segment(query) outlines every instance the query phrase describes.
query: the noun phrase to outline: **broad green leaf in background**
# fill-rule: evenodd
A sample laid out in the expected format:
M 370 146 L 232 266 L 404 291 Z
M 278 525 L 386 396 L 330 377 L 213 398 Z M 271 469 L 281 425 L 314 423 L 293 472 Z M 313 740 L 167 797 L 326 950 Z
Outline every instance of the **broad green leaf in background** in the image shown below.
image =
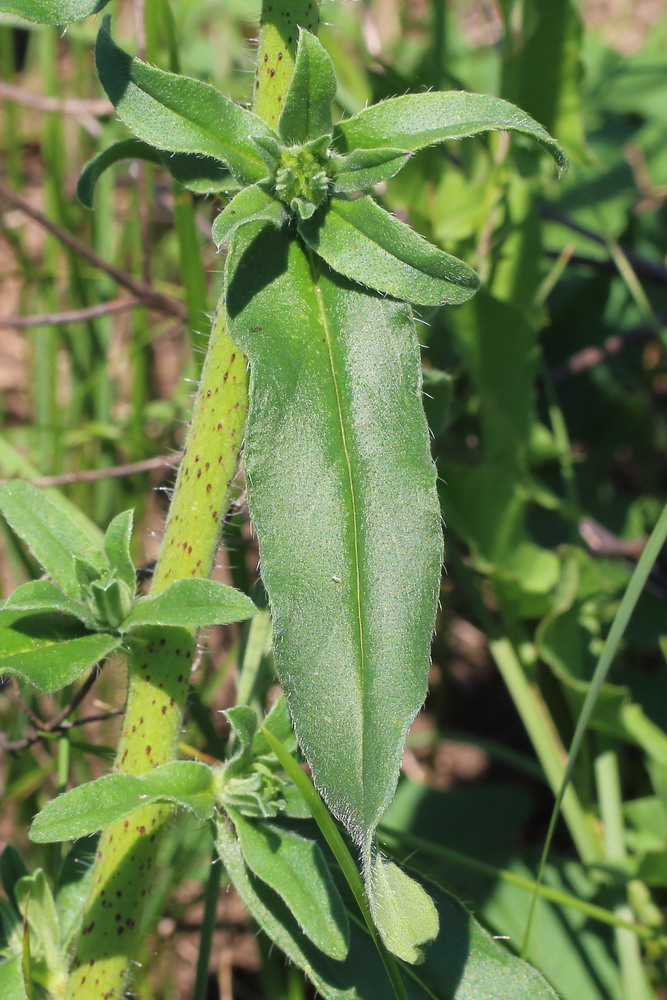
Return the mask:
M 164 625 L 178 627 L 197 627 L 215 624 L 225 624 L 245 620 L 256 613 L 257 608 L 248 597 L 233 588 L 214 581 L 202 579 L 182 579 L 174 582 L 158 595 L 138 598 L 128 616 L 119 628 L 125 632 L 149 625 Z
M 404 300 L 424 305 L 441 305 L 446 302 L 461 303 L 470 298 L 479 289 L 479 278 L 468 265 L 432 245 L 407 225 L 377 205 L 369 196 L 352 200 L 334 197 L 328 205 L 309 219 L 299 222 L 299 231 L 307 246 L 325 260 L 334 270 L 356 282 Z
M 0 11 L 11 13 L 35 22 L 54 25 L 61 25 L 76 21 L 98 12 L 106 6 L 109 0 L 0 0 Z
M 0 880 L 3 889 L 9 901 L 13 906 L 17 906 L 15 894 L 15 886 L 19 879 L 28 874 L 26 866 L 19 852 L 13 845 L 7 843 L 0 856 Z
M 41 491 L 27 482 L 17 481 L 0 486 L 0 511 L 15 532 L 29 547 L 33 555 L 55 582 L 70 596 L 79 597 L 81 588 L 75 572 L 74 559 L 75 555 L 102 570 L 106 563 L 103 554 L 93 546 L 88 535 L 72 520 L 63 516 L 61 510 Z
M 496 97 L 459 91 L 449 91 L 406 95 L 384 101 L 365 109 L 351 118 L 337 123 L 334 129 L 334 139 L 341 151 L 391 146 L 409 153 L 447 140 L 460 139 L 489 131 L 506 130 L 527 136 L 535 140 L 550 153 L 561 171 L 567 167 L 567 158 L 559 145 L 541 125 L 515 105 Z
M 428 894 L 433 897 L 440 919 L 440 932 L 437 939 L 426 952 L 425 962 L 420 965 L 401 968 L 408 1000 L 531 1000 L 557 1000 L 556 995 L 539 973 L 507 951 L 476 923 L 458 901 L 431 883 L 427 883 Z M 389 1000 L 391 989 L 376 949 L 356 916 L 351 913 L 351 948 L 345 961 L 335 961 L 322 954 L 302 933 L 289 909 L 273 891 L 248 871 L 238 841 L 223 821 L 217 827 L 216 846 L 232 882 L 258 925 L 297 966 L 302 969 L 325 1000 Z
M 423 962 L 425 949 L 438 936 L 439 926 L 437 910 L 431 898 L 420 884 L 397 865 L 376 855 L 369 878 L 371 889 L 369 895 L 373 917 L 387 948 L 394 954 L 411 964 L 417 964 Z
M 288 144 L 302 144 L 332 132 L 332 103 L 336 94 L 336 76 L 332 61 L 316 36 L 307 30 L 300 29 L 296 60 L 293 73 L 284 99 L 278 127 L 281 138 Z
M 244 183 L 252 183 L 266 176 L 267 169 L 251 137 L 273 135 L 267 125 L 258 117 L 225 97 L 209 84 L 155 68 L 128 55 L 115 44 L 109 30 L 110 20 L 107 16 L 99 33 L 96 48 L 96 63 L 102 85 L 121 118 L 130 130 L 141 139 L 161 149 L 179 153 L 193 153 L 216 157 L 228 165 L 233 174 Z
M 213 240 L 219 248 L 225 243 L 230 241 L 234 233 L 241 227 L 251 222 L 263 221 L 271 223 L 277 227 L 282 226 L 287 220 L 289 216 L 285 205 L 274 197 L 260 185 L 253 185 L 245 188 L 236 195 L 216 218 L 213 224 L 212 231 Z
M 52 692 L 72 682 L 88 668 L 106 657 L 118 647 L 121 641 L 119 637 L 104 633 L 82 635 L 82 628 L 78 623 L 59 615 L 26 611 L 0 611 L 0 672 L 21 678 L 43 692 Z
M 55 895 L 60 924 L 63 948 L 67 949 L 72 942 L 81 925 L 90 886 L 98 839 L 96 836 L 75 842 L 66 855 L 59 871 L 57 884 L 55 888 Z
M 264 579 L 273 613 L 275 662 L 315 782 L 332 809 L 365 848 L 394 791 L 406 728 L 423 702 L 442 557 L 440 514 L 421 399 L 421 369 L 416 335 L 408 307 L 358 289 L 309 258 L 300 242 L 283 231 L 251 224 L 234 236 L 228 259 L 227 308 L 230 334 L 252 362 L 245 465 L 251 513 L 259 540 Z
M 34 820 L 30 829 L 31 840 L 42 843 L 76 839 L 98 831 L 142 806 L 156 802 L 170 802 L 191 811 L 200 819 L 209 818 L 213 810 L 213 778 L 211 769 L 205 764 L 194 761 L 174 761 L 156 768 L 142 777 L 121 773 L 109 774 L 68 791 L 49 802 Z
M 228 810 L 235 827 L 245 861 L 251 871 L 281 896 L 306 936 L 326 954 L 335 959 L 342 959 L 346 956 L 349 944 L 349 922 L 342 900 L 328 870 L 322 850 L 316 842 L 273 824 L 257 821 L 250 821 L 234 810 Z

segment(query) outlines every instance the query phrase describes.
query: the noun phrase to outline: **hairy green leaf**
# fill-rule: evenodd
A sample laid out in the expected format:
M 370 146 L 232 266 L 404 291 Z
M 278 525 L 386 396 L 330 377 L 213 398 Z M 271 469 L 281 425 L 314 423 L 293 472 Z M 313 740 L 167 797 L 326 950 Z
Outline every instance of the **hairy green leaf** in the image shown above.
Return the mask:
M 231 587 L 209 580 L 192 578 L 175 581 L 157 596 L 142 597 L 137 599 L 130 613 L 119 628 L 123 633 L 148 625 L 165 625 L 179 627 L 198 627 L 215 624 L 226 624 L 248 619 L 256 613 L 257 608 L 248 597 Z
M 300 29 L 295 66 L 284 101 L 278 125 L 280 136 L 286 144 L 302 144 L 332 132 L 332 103 L 336 95 L 337 83 L 333 64 L 325 49 L 315 35 L 304 29 Z
M 94 547 L 86 533 L 71 519 L 63 517 L 62 510 L 57 506 L 41 491 L 27 482 L 16 481 L 0 486 L 0 511 L 15 532 L 28 546 L 34 556 L 55 582 L 70 596 L 79 597 L 81 589 L 75 570 L 74 560 L 76 556 L 100 570 L 105 569 L 106 561 L 102 553 Z
M 406 728 L 423 701 L 442 556 L 440 514 L 420 394 L 421 376 L 418 345 L 409 307 L 360 290 L 310 259 L 301 242 L 285 231 L 248 225 L 233 238 L 228 261 L 227 309 L 230 333 L 251 361 L 251 382 L 245 465 L 250 508 L 259 540 L 263 574 L 273 612 L 275 660 L 301 743 L 317 783 L 331 808 L 361 843 L 366 841 L 394 792 Z
M 364 109 L 352 118 L 339 122 L 334 129 L 334 139 L 343 153 L 357 148 L 370 149 L 389 146 L 412 152 L 447 140 L 460 139 L 489 131 L 505 130 L 524 135 L 537 141 L 554 159 L 560 170 L 567 168 L 567 157 L 559 145 L 540 124 L 514 105 L 502 99 L 486 95 L 457 91 L 405 95 L 390 99 Z
M 19 587 L 12 593 L 2 606 L 2 610 L 57 612 L 74 617 L 90 628 L 94 628 L 94 623 L 87 607 L 83 602 L 70 597 L 49 581 L 41 580 L 30 582 Z
M 332 163 L 334 174 L 334 191 L 340 193 L 359 191 L 368 188 L 397 174 L 409 160 L 411 154 L 398 149 L 381 147 L 377 149 L 357 149 L 345 156 L 334 155 Z
M 142 140 L 163 150 L 181 153 L 194 153 L 216 158 L 227 164 L 234 175 L 244 183 L 253 183 L 266 175 L 267 169 L 251 137 L 274 134 L 260 118 L 225 97 L 210 85 L 197 80 L 160 70 L 128 55 L 114 43 L 109 30 L 110 19 L 106 17 L 98 35 L 96 47 L 96 63 L 103 87 L 127 127 Z
M 21 914 L 27 914 L 27 920 L 30 931 L 30 939 L 31 952 L 38 954 L 44 958 L 48 976 L 53 984 L 63 985 L 67 974 L 67 958 L 63 951 L 59 918 L 52 892 L 42 869 L 37 869 L 34 873 L 25 876 L 16 884 L 16 897 Z
M 28 1000 L 25 983 L 23 975 L 21 956 L 17 955 L 5 960 L 0 959 L 0 996 L 5 1000 Z
M 0 611 L 0 672 L 18 677 L 44 692 L 52 692 L 72 682 L 89 667 L 103 659 L 120 645 L 120 637 L 102 633 L 82 636 L 82 627 L 70 618 L 58 615 L 26 611 L 4 611 Z
M 94 202 L 94 192 L 97 182 L 103 173 L 118 162 L 128 159 L 137 159 L 158 164 L 162 163 L 158 150 L 147 143 L 135 138 L 131 138 L 116 142 L 99 152 L 84 165 L 77 184 L 77 196 L 80 202 L 86 207 L 92 209 Z
M 145 805 L 157 802 L 170 802 L 189 810 L 199 819 L 204 820 L 212 815 L 214 805 L 213 790 L 213 773 L 207 765 L 194 761 L 174 761 L 155 768 L 141 777 L 122 773 L 109 774 L 68 791 L 47 803 L 32 823 L 29 834 L 32 840 L 43 843 L 70 840 L 94 833 Z
M 401 967 L 408 1000 L 524 1000 L 556 1000 L 556 995 L 539 973 L 505 949 L 479 925 L 456 899 L 429 882 L 427 888 L 437 908 L 440 925 L 438 937 L 428 949 L 422 966 Z M 350 949 L 345 961 L 334 961 L 321 953 L 302 933 L 289 909 L 273 891 L 248 871 L 238 842 L 222 820 L 217 826 L 216 847 L 234 886 L 258 925 L 297 966 L 302 969 L 325 1000 L 389 1000 L 391 989 L 377 952 L 367 932 L 352 915 Z
M 349 942 L 349 922 L 340 894 L 331 877 L 321 849 L 317 843 L 273 824 L 257 821 L 250 821 L 234 810 L 228 810 L 235 827 L 246 863 L 253 873 L 278 893 L 287 905 L 306 936 L 326 954 L 335 959 L 343 959 L 347 953 Z
M 458 304 L 470 298 L 480 286 L 478 276 L 468 265 L 432 245 L 408 226 L 376 204 L 369 196 L 353 200 L 334 197 L 328 206 L 310 219 L 299 222 L 299 231 L 308 246 L 336 271 L 356 282 L 404 300 L 424 305 Z
M 116 142 L 97 154 L 85 164 L 78 181 L 77 196 L 80 202 L 87 208 L 93 208 L 95 185 L 104 172 L 117 163 L 126 159 L 139 159 L 161 165 L 167 169 L 178 182 L 196 194 L 210 194 L 230 191 L 236 187 L 237 183 L 221 161 L 212 157 L 186 153 L 169 153 L 139 139 L 131 138 Z
M 374 859 L 369 878 L 369 895 L 373 918 L 387 948 L 394 954 L 411 964 L 423 963 L 425 948 L 438 936 L 439 924 L 437 910 L 433 901 L 422 886 L 397 865 L 377 855 Z
M 104 550 L 114 577 L 120 578 L 133 595 L 136 589 L 136 572 L 130 549 L 134 517 L 133 510 L 127 510 L 116 516 L 110 523 L 105 534 L 104 545 Z
M 70 23 L 84 18 L 100 11 L 106 6 L 109 0 L 0 0 L 0 11 L 15 14 L 28 20 L 44 24 L 59 25 Z
M 258 185 L 252 185 L 239 192 L 229 203 L 217 217 L 213 223 L 212 234 L 214 241 L 218 247 L 229 241 L 235 232 L 241 227 L 251 222 L 264 221 L 279 227 L 283 225 L 289 216 L 284 204 Z
M 197 195 L 226 194 L 232 193 L 239 189 L 239 183 L 232 175 L 227 167 L 218 158 L 188 153 L 177 153 L 160 150 L 160 157 L 163 165 L 179 183 Z

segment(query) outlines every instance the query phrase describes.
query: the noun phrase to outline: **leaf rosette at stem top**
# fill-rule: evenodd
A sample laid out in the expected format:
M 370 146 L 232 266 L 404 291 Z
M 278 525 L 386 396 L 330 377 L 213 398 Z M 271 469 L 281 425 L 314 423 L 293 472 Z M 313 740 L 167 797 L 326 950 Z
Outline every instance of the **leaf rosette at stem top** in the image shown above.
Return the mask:
M 428 146 L 495 130 L 507 130 L 533 139 L 552 155 L 561 170 L 568 163 L 560 147 L 541 125 L 512 104 L 496 97 L 457 91 L 406 95 L 366 108 L 353 117 L 334 123 L 332 108 L 336 92 L 336 77 L 330 57 L 313 33 L 300 29 L 294 72 L 286 92 L 276 130 L 205 83 L 157 69 L 127 55 L 112 41 L 106 17 L 97 41 L 96 58 L 101 82 L 124 123 L 142 142 L 129 147 L 125 141 L 99 155 L 85 168 L 80 189 L 89 203 L 93 184 L 102 171 L 124 155 L 151 157 L 150 146 L 160 151 L 160 160 L 180 181 L 201 191 L 238 190 L 213 224 L 213 238 L 221 247 L 242 227 L 255 222 L 295 229 L 308 252 L 322 259 L 332 270 L 367 288 L 424 306 L 465 302 L 479 287 L 478 275 L 465 263 L 437 248 L 363 192 L 396 175 L 416 152 Z

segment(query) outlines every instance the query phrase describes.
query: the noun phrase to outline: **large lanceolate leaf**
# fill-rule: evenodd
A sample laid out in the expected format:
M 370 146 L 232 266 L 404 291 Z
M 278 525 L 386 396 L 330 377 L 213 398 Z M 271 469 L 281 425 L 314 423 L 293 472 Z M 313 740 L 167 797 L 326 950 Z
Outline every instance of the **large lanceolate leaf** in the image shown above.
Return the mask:
M 525 135 L 537 141 L 551 154 L 561 170 L 567 166 L 567 158 L 559 145 L 540 124 L 516 106 L 502 99 L 486 95 L 455 91 L 410 95 L 389 99 L 365 109 L 349 119 L 336 124 L 334 137 L 340 150 L 369 149 L 388 146 L 411 152 L 448 140 L 460 139 L 488 131 L 505 130 Z
M 130 56 L 117 46 L 110 35 L 108 16 L 99 32 L 96 48 L 96 63 L 102 85 L 121 118 L 132 132 L 142 140 L 162 150 L 214 157 L 226 163 L 234 175 L 244 183 L 251 183 L 264 177 L 268 171 L 251 137 L 273 135 L 271 129 L 254 114 L 231 101 L 211 86 L 200 81 L 160 70 Z
M 231 335 L 251 360 L 251 391 L 245 463 L 250 508 L 259 539 L 263 577 L 272 604 L 276 664 L 314 779 L 330 806 L 359 842 L 365 845 L 394 791 L 406 728 L 423 702 L 442 556 L 440 514 L 421 398 L 421 377 L 418 344 L 409 307 L 357 288 L 309 256 L 302 243 L 287 232 L 255 224 L 243 228 L 233 239 L 227 265 L 227 309 Z
M 380 207 L 369 196 L 352 200 L 334 197 L 326 208 L 299 224 L 299 232 L 309 247 L 338 272 L 355 281 L 381 292 L 393 295 L 400 299 L 423 305 L 459 304 L 471 298 L 479 287 L 479 277 L 468 265 L 431 244 L 403 222 Z
M 34 22 L 56 25 L 64 24 L 76 21 L 98 12 L 107 5 L 108 0 L 0 0 L 0 11 L 12 13 Z

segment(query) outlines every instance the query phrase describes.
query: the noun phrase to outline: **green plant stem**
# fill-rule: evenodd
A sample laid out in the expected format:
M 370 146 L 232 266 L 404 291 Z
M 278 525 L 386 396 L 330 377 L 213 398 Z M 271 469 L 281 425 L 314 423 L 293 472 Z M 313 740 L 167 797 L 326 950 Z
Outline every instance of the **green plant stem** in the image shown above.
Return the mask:
M 247 361 L 225 332 L 222 300 L 218 307 L 154 577 L 151 593 L 158 593 L 178 578 L 208 577 L 213 565 L 238 459 L 247 405 Z M 139 953 L 147 928 L 140 925 L 144 901 L 150 889 L 156 855 L 156 839 L 172 812 L 169 807 L 151 806 L 136 811 L 131 818 L 111 826 L 101 836 L 92 877 L 92 884 L 65 1000 L 119 1000 L 124 995 L 130 964 Z M 128 697 L 114 769 L 138 775 L 175 757 L 189 683 L 189 666 L 195 637 L 180 629 L 149 629 L 132 644 L 128 658 Z M 316 2 L 277 0 L 263 5 L 254 106 L 255 111 L 266 120 L 276 122 L 294 65 L 299 25 L 317 31 L 318 11 Z
M 247 363 L 225 332 L 223 307 L 219 308 L 214 322 L 205 363 L 151 590 L 156 594 L 177 578 L 209 576 L 219 541 L 222 522 L 230 501 L 230 486 L 236 470 L 246 410 L 247 388 Z M 67 992 L 67 1000 L 119 1000 L 124 994 L 128 965 L 137 955 L 147 928 L 141 927 L 141 914 L 154 872 L 157 836 L 172 812 L 168 807 L 147 807 L 133 813 L 131 819 L 114 824 L 101 835 L 90 892 Z M 114 769 L 138 775 L 175 757 L 186 701 L 194 636 L 181 629 L 148 629 L 131 644 L 128 660 L 129 687 L 127 705 Z
M 612 864 L 618 864 L 622 867 L 627 858 L 622 803 L 622 794 L 618 756 L 610 740 L 602 739 L 603 746 L 595 761 L 595 772 L 607 860 Z M 639 941 L 631 931 L 623 927 L 616 927 L 615 936 L 624 994 L 636 996 L 638 1000 L 649 1000 L 650 995 L 645 977 Z M 614 908 L 615 914 L 627 923 L 632 921 L 632 910 L 627 900 L 620 900 Z

